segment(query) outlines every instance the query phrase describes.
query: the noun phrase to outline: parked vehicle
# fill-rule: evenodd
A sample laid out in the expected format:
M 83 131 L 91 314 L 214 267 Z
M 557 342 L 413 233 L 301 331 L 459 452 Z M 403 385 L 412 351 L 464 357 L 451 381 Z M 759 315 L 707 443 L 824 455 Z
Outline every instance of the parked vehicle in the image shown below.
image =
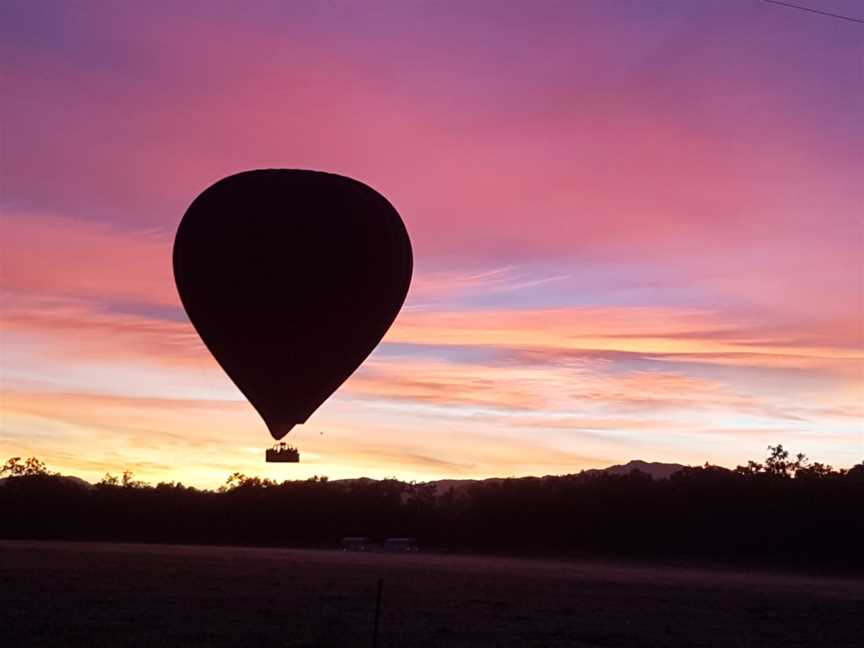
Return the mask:
M 384 543 L 383 547 L 385 551 L 400 553 L 412 553 L 420 551 L 416 538 L 408 537 L 402 537 L 400 538 L 387 538 Z
M 344 537 L 341 541 L 341 547 L 343 551 L 366 551 L 370 549 L 372 545 L 371 539 L 367 537 Z

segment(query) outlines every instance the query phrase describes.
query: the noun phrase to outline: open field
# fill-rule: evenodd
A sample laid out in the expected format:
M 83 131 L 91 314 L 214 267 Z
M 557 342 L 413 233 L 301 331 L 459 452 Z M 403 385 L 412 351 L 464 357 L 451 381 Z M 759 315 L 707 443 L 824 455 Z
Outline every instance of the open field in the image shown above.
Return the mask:
M 15 541 L 0 541 L 0 625 L 3 645 L 158 646 L 162 645 L 263 646 L 371 646 L 376 579 L 385 579 L 379 646 L 826 646 L 857 646 L 864 633 L 864 581 L 676 568 L 439 555 L 364 554 L 310 550 Z

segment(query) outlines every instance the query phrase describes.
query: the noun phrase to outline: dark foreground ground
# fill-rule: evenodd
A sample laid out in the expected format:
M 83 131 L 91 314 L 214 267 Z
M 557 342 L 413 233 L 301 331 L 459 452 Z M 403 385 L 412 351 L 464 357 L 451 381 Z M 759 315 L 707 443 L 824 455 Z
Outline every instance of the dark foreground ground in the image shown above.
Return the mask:
M 256 646 L 372 646 L 376 579 L 384 579 L 379 647 L 428 646 L 735 646 L 860 646 L 864 631 L 864 583 L 860 580 L 673 568 L 436 555 L 365 554 L 304 550 L 10 541 L 0 541 L 0 644 L 5 645 L 160 646 L 171 645 Z

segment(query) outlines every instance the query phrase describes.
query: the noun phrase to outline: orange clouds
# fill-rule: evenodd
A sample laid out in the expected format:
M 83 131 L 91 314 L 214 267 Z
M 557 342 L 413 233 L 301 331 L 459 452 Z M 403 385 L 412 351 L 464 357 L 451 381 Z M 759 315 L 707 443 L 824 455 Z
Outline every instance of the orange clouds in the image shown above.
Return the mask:
M 853 373 L 863 360 L 860 316 L 851 306 L 843 313 L 782 318 L 782 313 L 774 314 L 774 322 L 757 312 L 686 307 L 587 307 L 457 310 L 440 308 L 455 298 L 514 294 L 530 296 L 537 288 L 551 285 L 565 290 L 572 279 L 566 274 L 536 275 L 509 265 L 485 271 L 418 272 L 405 310 L 386 340 L 416 344 L 493 346 L 552 354 L 580 351 L 628 352 L 705 363 L 750 366 L 841 368 Z M 170 269 L 170 241 L 166 233 L 123 231 L 103 225 L 63 219 L 13 215 L 0 220 L 0 233 L 7 242 L 0 286 L 5 291 L 3 327 L 8 330 L 60 337 L 76 343 L 64 345 L 65 353 L 94 357 L 139 353 L 162 362 L 209 362 L 201 344 L 182 316 Z M 178 323 L 113 310 L 105 304 L 133 304 L 137 309 L 168 308 L 177 313 Z
M 813 333 L 808 327 L 799 332 L 792 328 L 764 331 L 755 321 L 714 311 L 689 308 L 637 307 L 590 308 L 586 307 L 533 310 L 406 312 L 397 321 L 387 338 L 391 342 L 425 344 L 492 346 L 545 353 L 552 357 L 580 351 L 588 353 L 594 351 L 621 352 L 710 363 L 756 366 L 841 368 L 848 365 L 860 366 L 864 355 L 850 338 L 819 339 L 812 341 Z
M 39 340 L 33 346 L 33 352 L 37 355 L 52 357 L 55 361 L 88 363 L 130 360 L 159 365 L 191 365 L 214 366 L 215 362 L 211 358 L 191 325 L 186 322 L 177 322 L 138 315 L 112 312 L 106 307 L 86 301 L 66 299 L 27 297 L 7 294 L 0 299 L 4 313 L 0 327 L 0 331 L 16 334 L 24 339 Z
M 701 420 L 707 412 L 726 417 L 752 416 L 781 421 L 817 421 L 827 414 L 795 399 L 751 394 L 725 382 L 690 376 L 680 372 L 663 369 L 615 371 L 609 362 L 596 360 L 542 365 L 457 363 L 405 358 L 375 358 L 345 384 L 341 393 L 354 397 L 370 397 L 466 410 L 473 416 L 488 416 L 522 425 L 529 421 L 542 428 L 548 419 L 552 427 L 564 427 L 568 421 L 575 429 L 626 430 L 674 428 L 669 416 L 684 417 L 692 427 L 704 424 Z M 838 394 L 834 401 L 852 407 L 852 402 Z M 840 406 L 830 416 L 842 418 L 847 410 Z
M 354 420 L 338 422 L 332 415 L 316 415 L 314 422 L 297 431 L 304 462 L 286 474 L 284 467 L 262 465 L 261 458 L 267 439 L 265 428 L 245 402 L 115 397 L 82 393 L 1 392 L 5 424 L 15 432 L 0 438 L 0 452 L 15 454 L 37 454 L 47 459 L 51 468 L 97 480 L 107 471 L 133 470 L 139 478 L 151 481 L 180 480 L 214 488 L 235 470 L 278 478 L 302 478 L 322 473 L 334 478 L 364 475 L 382 477 L 396 475 L 405 479 L 511 474 L 572 470 L 604 463 L 604 459 L 552 448 L 539 441 L 501 437 L 491 448 L 483 438 L 469 432 L 449 435 L 439 428 L 434 437 L 447 443 L 430 443 L 412 421 L 398 427 Z
M 806 341 L 811 331 L 777 331 L 774 337 L 737 318 L 698 309 L 620 307 L 616 308 L 573 308 L 503 311 L 437 311 L 406 309 L 384 340 L 388 342 L 424 345 L 489 347 L 518 352 L 526 358 L 560 361 L 581 354 L 626 353 L 672 361 L 749 367 L 808 368 L 854 376 L 860 369 L 864 356 L 849 339 L 835 338 L 838 346 L 828 346 L 827 340 Z M 41 348 L 46 353 L 87 360 L 134 358 L 150 363 L 216 366 L 189 323 L 118 312 L 84 301 L 5 295 L 2 329 L 46 339 Z

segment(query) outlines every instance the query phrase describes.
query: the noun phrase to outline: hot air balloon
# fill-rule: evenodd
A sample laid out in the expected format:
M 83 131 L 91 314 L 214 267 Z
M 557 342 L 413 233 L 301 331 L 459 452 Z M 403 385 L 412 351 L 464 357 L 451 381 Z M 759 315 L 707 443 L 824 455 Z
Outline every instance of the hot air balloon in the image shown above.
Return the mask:
M 274 439 L 280 441 L 295 425 L 302 424 L 353 373 L 380 341 L 398 314 L 406 296 L 412 273 L 412 250 L 407 231 L 397 211 L 383 196 L 361 182 L 334 174 L 305 170 L 265 169 L 239 173 L 222 179 L 203 191 L 192 203 L 181 220 L 174 242 L 173 261 L 175 280 L 183 306 L 206 347 L 262 417 Z M 266 451 L 267 461 L 299 461 L 299 452 L 284 442 Z

